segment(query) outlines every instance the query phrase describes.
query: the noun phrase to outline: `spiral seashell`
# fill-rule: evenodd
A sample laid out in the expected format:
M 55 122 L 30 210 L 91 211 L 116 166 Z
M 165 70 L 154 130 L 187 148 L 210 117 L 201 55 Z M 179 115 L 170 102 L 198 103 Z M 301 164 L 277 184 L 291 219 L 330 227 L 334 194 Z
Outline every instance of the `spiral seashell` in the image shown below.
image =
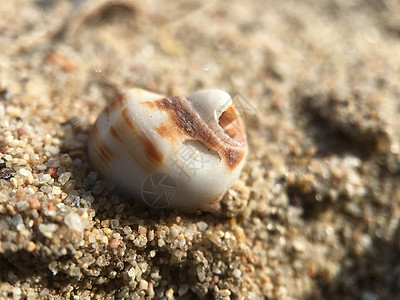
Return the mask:
M 166 97 L 140 89 L 131 89 L 107 106 L 99 116 L 92 129 L 89 140 L 88 149 L 89 158 L 97 170 L 109 180 L 113 181 L 122 192 L 153 207 L 162 208 L 176 208 L 186 211 L 214 211 L 218 209 L 221 198 L 239 177 L 247 152 L 247 143 L 243 122 L 234 107 L 230 95 L 222 90 L 203 90 L 186 97 Z

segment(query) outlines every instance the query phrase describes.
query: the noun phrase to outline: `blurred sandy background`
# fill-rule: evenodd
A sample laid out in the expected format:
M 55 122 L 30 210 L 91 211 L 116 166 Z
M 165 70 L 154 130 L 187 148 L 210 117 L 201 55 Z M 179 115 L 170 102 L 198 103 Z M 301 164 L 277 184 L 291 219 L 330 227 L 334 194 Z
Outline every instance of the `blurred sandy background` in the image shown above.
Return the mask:
M 16 0 L 0 2 L 0 298 L 29 299 L 138 299 L 142 298 L 183 299 L 400 299 L 400 255 L 399 251 L 400 175 L 400 2 L 395 0 L 334 1 L 212 1 L 204 4 L 193 1 L 86 1 Z M 87 135 L 98 114 L 108 102 L 129 87 L 139 87 L 167 95 L 186 95 L 203 88 L 221 88 L 231 94 L 246 122 L 250 152 L 240 180 L 223 198 L 221 214 L 184 214 L 177 211 L 158 211 L 140 206 L 121 196 L 94 172 L 86 157 Z

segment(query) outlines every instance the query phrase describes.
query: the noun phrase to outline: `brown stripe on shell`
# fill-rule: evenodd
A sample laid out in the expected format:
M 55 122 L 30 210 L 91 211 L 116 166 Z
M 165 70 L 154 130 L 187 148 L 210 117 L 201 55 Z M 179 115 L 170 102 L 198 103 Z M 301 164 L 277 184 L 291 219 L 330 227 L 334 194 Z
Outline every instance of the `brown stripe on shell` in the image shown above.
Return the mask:
M 107 120 L 109 119 L 111 114 L 114 110 L 122 108 L 124 106 L 125 106 L 126 101 L 126 97 L 125 94 L 121 94 L 104 109 L 105 114 L 107 118 Z
M 129 115 L 128 108 L 126 107 L 121 111 L 121 115 L 123 119 L 126 124 L 130 128 L 136 132 L 139 132 L 136 129 L 136 127 L 131 118 Z
M 123 118 L 117 118 L 113 125 L 115 129 L 119 134 L 120 136 L 125 137 L 125 146 L 129 155 L 137 164 L 139 166 L 144 170 L 148 172 L 153 172 L 154 167 L 142 154 L 141 156 L 142 150 L 141 152 L 140 146 L 137 142 L 137 136 L 139 135 L 138 131 L 136 127 L 129 127 Z
M 118 132 L 113 125 L 110 125 L 109 130 L 111 135 L 116 139 L 122 144 L 124 144 L 124 140 L 121 137 Z
M 172 143 L 172 142 L 176 141 L 179 137 L 183 135 L 182 132 L 179 127 L 174 126 L 170 126 L 172 125 L 168 123 L 162 123 L 157 127 L 156 126 L 155 131 L 162 137 Z M 159 99 L 154 101 L 150 101 L 142 102 L 139 104 L 149 107 L 147 108 L 153 109 L 157 108 L 157 102 L 160 101 L 168 99 L 169 98 L 161 98 Z
M 157 164 L 161 164 L 163 161 L 163 157 L 162 153 L 160 153 L 154 145 L 146 136 L 141 134 L 138 137 L 144 147 L 145 152 L 148 157 L 154 160 Z
M 170 128 L 172 127 L 167 125 L 163 123 L 157 127 L 156 130 L 156 131 L 160 136 L 169 141 L 172 142 L 176 141 L 177 137 L 182 134 L 179 132 L 181 131 L 175 130 L 175 128 Z
M 141 130 L 139 130 L 129 114 L 128 108 L 122 109 L 120 117 L 116 119 L 115 123 L 113 125 L 114 135 L 112 131 L 113 136 L 117 135 L 119 139 L 128 149 L 129 154 L 144 171 L 150 172 L 154 171 L 155 167 L 162 164 L 164 159 L 163 155 L 158 150 L 155 146 L 145 135 Z M 143 153 L 147 158 L 143 157 L 139 153 Z
M 106 166 L 104 165 L 97 152 L 95 147 L 93 146 L 92 146 L 88 148 L 89 155 L 89 159 L 91 163 L 100 173 L 104 174 L 107 170 Z M 93 129 L 91 134 L 89 143 L 93 145 L 94 144 L 93 139 Z
M 115 157 L 115 153 L 106 145 L 99 134 L 99 131 L 97 127 L 97 123 L 96 122 L 93 126 L 90 139 L 91 137 L 92 148 L 95 153 L 94 157 L 99 160 L 96 165 L 101 166 L 103 166 L 100 168 L 107 168 Z
M 186 102 L 187 100 L 181 97 L 171 97 L 169 98 L 163 98 L 148 104 L 151 107 L 155 105 L 161 110 L 168 112 L 171 119 L 179 129 L 187 133 L 190 137 L 203 143 L 207 147 L 218 153 L 225 161 L 228 167 L 232 170 L 236 168 L 244 158 L 246 149 L 231 145 L 224 140 L 224 141 L 196 114 L 192 110 Z
M 128 153 L 130 156 L 144 171 L 149 172 L 153 172 L 154 170 L 154 165 L 153 165 L 147 161 L 143 157 L 139 156 L 138 155 L 138 151 L 133 149 L 134 148 L 130 148 L 129 150 L 128 148 Z

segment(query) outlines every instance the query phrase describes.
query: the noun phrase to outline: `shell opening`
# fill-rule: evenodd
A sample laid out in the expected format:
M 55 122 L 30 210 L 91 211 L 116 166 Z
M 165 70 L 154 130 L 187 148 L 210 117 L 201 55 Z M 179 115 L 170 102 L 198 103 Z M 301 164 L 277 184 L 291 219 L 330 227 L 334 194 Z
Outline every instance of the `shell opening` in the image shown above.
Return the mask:
M 245 133 L 243 127 L 242 122 L 237 113 L 234 107 L 231 105 L 226 111 L 221 114 L 218 124 L 222 129 L 226 135 L 236 142 L 242 144 L 246 142 Z

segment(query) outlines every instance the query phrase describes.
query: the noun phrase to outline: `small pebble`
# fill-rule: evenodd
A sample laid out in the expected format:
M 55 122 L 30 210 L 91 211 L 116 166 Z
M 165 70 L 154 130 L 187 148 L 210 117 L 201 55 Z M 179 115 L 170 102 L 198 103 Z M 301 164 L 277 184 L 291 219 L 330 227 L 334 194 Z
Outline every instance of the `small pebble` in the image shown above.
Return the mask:
M 22 168 L 18 170 L 18 174 L 22 175 L 23 176 L 27 177 L 32 175 L 31 171 L 30 171 L 26 169 Z
M 184 284 L 180 285 L 180 286 L 178 290 L 178 295 L 181 297 L 186 294 L 187 294 L 189 288 L 188 284 Z
M 67 168 L 68 167 L 71 165 L 72 161 L 72 160 L 68 154 L 64 154 L 59 157 L 60 166 L 61 165 Z
M 26 249 L 28 252 L 31 252 L 35 250 L 36 248 L 36 244 L 34 242 L 30 241 L 27 246 Z
M 35 198 L 30 198 L 28 201 L 29 204 L 32 209 L 36 209 L 37 210 L 41 208 L 41 205 L 39 199 Z
M 43 164 L 40 164 L 35 167 L 38 171 L 43 171 L 47 169 L 47 166 Z
M 20 187 L 17 191 L 15 196 L 17 201 L 21 201 L 26 199 L 26 192 L 21 188 Z
M 91 171 L 86 178 L 87 183 L 92 185 L 93 184 L 95 183 L 98 177 L 98 173 L 96 172 Z
M 65 224 L 71 229 L 77 231 L 78 233 L 82 233 L 84 228 L 82 221 L 78 214 L 74 213 L 69 213 L 64 219 Z
M 18 215 L 14 215 L 9 222 L 11 227 L 17 227 L 18 225 L 23 223 L 23 219 L 22 219 L 21 215 L 17 214 Z
M 55 168 L 49 168 L 47 172 L 47 174 L 49 174 L 52 178 L 56 178 L 57 176 L 57 169 Z
M 4 169 L 0 169 L 0 179 L 6 179 L 4 180 L 10 179 L 13 175 L 14 177 L 14 171 L 12 169 L 8 168 L 2 168 Z
M 214 244 L 218 246 L 220 246 L 222 241 L 220 237 L 216 234 L 213 231 L 212 233 L 209 229 L 209 231 L 207 231 L 206 235 L 209 240 Z
M 24 211 L 30 207 L 29 203 L 26 201 L 20 201 L 16 203 L 15 206 L 19 212 L 23 212 Z
M 165 294 L 166 294 L 166 298 L 169 299 L 175 299 L 173 295 L 174 294 L 174 290 L 171 288 L 167 290 Z
M 57 186 L 53 186 L 52 191 L 53 194 L 56 195 L 60 195 L 61 193 L 61 188 Z
M 142 279 L 139 284 L 139 289 L 142 290 L 147 290 L 148 288 L 148 282 L 146 280 Z
M 240 278 L 242 274 L 240 270 L 238 269 L 234 269 L 232 273 L 232 275 L 236 278 Z
M 52 193 L 52 189 L 53 190 L 50 186 L 46 186 L 45 185 L 41 186 L 40 190 L 45 193 L 48 194 Z
M 106 185 L 106 183 L 102 180 L 98 180 L 100 181 L 97 181 L 94 185 L 92 190 L 93 194 L 97 195 L 101 194 L 101 193 L 104 189 Z
M 196 224 L 199 230 L 201 231 L 205 231 L 207 229 L 208 225 L 206 222 L 202 221 L 198 222 Z
M 49 168 L 56 168 L 60 167 L 61 164 L 60 163 L 59 159 L 54 157 L 50 158 L 47 162 L 48 163 L 46 163 Z
M 219 292 L 220 296 L 223 297 L 230 297 L 231 293 L 228 289 L 221 289 Z
M 111 222 L 111 228 L 113 229 L 117 229 L 119 226 L 119 219 L 112 219 Z
M 122 241 L 118 239 L 115 239 L 111 241 L 110 246 L 112 249 L 116 249 L 117 248 L 121 245 Z
M 49 238 L 52 238 L 54 232 L 58 229 L 58 225 L 53 223 L 46 224 L 42 223 L 43 224 L 40 224 L 38 228 L 41 233 L 45 236 Z
M 20 299 L 22 294 L 21 288 L 19 287 L 14 287 L 13 290 L 13 298 L 16 299 Z
M 71 173 L 70 172 L 66 172 L 62 174 L 58 177 L 58 181 L 61 185 L 65 185 L 66 181 L 67 183 L 68 181 L 71 177 Z
M 38 174 L 39 185 L 40 184 L 44 184 L 50 181 L 51 177 L 51 175 L 49 174 Z

